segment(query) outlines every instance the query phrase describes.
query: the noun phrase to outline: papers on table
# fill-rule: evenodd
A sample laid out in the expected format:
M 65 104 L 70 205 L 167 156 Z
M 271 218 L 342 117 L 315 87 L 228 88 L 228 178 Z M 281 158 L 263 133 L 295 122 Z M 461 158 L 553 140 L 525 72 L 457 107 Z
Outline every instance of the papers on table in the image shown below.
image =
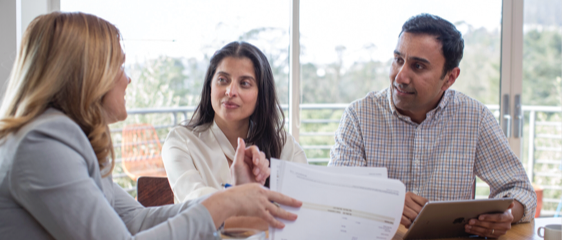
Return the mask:
M 387 178 L 387 169 L 383 167 L 329 167 L 314 165 L 304 165 L 311 169 L 316 170 L 332 173 L 339 174 L 348 174 L 362 176 L 369 176 L 376 177 Z
M 294 163 L 272 159 L 271 164 L 270 189 L 279 192 L 304 202 L 302 208 L 281 207 L 286 210 L 298 214 L 298 219 L 294 222 L 281 220 L 286 225 L 284 229 L 276 229 L 270 228 L 269 235 L 270 240 L 330 239 L 351 239 L 355 240 L 370 239 L 392 239 L 400 223 L 405 197 L 405 187 L 403 183 L 397 180 L 387 179 L 386 168 L 324 167 Z

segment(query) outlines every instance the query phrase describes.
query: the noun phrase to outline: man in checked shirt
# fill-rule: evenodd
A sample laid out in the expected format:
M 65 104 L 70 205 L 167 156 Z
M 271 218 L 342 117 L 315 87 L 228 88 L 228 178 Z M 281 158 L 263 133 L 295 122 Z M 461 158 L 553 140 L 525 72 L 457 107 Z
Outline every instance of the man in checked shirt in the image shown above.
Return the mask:
M 460 73 L 459 63 L 463 55 L 464 42 L 460 33 L 453 24 L 437 16 L 422 13 L 411 18 L 403 25 L 394 54 L 390 77 L 390 87 L 378 92 L 371 92 L 365 97 L 354 102 L 345 110 L 335 137 L 335 144 L 331 150 L 330 166 L 350 166 L 387 167 L 389 178 L 399 179 L 406 185 L 407 193 L 401 224 L 409 227 L 427 201 L 471 199 L 476 175 L 490 185 L 490 198 L 514 197 L 515 201 L 509 210 L 500 214 L 486 214 L 471 220 L 465 226 L 465 232 L 481 236 L 497 238 L 510 229 L 512 223 L 527 222 L 533 219 L 536 206 L 536 196 L 520 161 L 510 148 L 507 140 L 491 112 L 481 103 L 451 88 Z

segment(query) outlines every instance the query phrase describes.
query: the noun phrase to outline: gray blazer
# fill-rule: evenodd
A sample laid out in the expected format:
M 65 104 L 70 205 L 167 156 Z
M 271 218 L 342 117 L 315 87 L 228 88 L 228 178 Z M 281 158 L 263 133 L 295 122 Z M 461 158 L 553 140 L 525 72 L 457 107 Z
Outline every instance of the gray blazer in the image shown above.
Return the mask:
M 0 238 L 5 239 L 182 239 L 211 239 L 215 226 L 207 209 L 200 203 L 202 199 L 180 204 L 149 208 L 143 207 L 112 180 L 111 175 L 102 179 L 96 156 L 87 137 L 77 124 L 58 110 L 50 109 L 26 125 L 14 134 L 0 140 Z

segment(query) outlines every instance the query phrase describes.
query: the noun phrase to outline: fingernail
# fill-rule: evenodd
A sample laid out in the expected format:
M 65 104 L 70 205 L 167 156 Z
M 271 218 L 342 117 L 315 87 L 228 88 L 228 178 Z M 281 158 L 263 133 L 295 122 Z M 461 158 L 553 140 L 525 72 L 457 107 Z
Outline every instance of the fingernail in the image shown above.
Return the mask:
M 472 229 L 472 226 L 468 225 L 467 226 L 466 228 L 469 230 Z
M 475 223 L 475 219 L 474 221 L 473 219 L 469 221 L 469 223 L 470 225 L 474 225 Z
M 478 219 L 482 221 L 483 219 L 484 221 L 484 216 L 480 216 Z

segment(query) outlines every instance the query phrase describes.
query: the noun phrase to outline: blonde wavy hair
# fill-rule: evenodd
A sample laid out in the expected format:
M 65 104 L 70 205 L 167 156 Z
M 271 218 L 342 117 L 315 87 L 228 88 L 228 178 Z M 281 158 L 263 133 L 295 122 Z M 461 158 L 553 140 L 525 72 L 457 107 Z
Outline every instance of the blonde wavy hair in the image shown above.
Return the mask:
M 97 157 L 100 170 L 107 170 L 104 177 L 110 174 L 114 166 L 114 153 L 108 124 L 105 119 L 105 112 L 102 106 L 102 100 L 105 94 L 113 88 L 125 57 L 120 43 L 121 37 L 119 30 L 109 22 L 93 15 L 78 12 L 74 13 L 53 12 L 49 14 L 39 16 L 32 21 L 24 34 L 18 54 L 11 72 L 7 89 L 0 110 L 0 139 L 4 139 L 9 134 L 17 131 L 40 115 L 48 108 L 52 107 L 61 111 L 79 125 L 88 138 Z

